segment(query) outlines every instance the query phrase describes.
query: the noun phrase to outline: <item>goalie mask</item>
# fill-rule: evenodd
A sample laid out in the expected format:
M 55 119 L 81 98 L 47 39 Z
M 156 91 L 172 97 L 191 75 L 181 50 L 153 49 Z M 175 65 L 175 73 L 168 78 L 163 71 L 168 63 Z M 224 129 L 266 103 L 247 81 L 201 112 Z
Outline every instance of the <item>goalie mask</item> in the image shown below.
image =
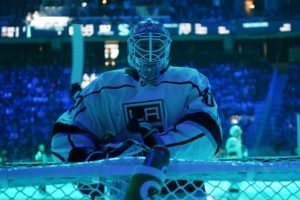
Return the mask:
M 156 80 L 162 70 L 168 67 L 171 38 L 170 39 L 169 33 L 161 23 L 150 18 L 142 21 L 135 25 L 131 31 L 127 42 L 128 48 L 128 61 L 129 65 L 137 70 L 141 78 L 145 81 L 150 83 Z

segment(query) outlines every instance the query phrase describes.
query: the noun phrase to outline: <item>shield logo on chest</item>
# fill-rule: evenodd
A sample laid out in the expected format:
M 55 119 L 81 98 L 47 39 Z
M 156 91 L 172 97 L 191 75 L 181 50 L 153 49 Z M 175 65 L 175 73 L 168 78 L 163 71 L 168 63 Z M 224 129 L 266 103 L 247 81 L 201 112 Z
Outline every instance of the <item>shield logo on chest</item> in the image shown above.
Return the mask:
M 163 131 L 164 121 L 165 115 L 164 108 L 164 104 L 162 99 L 158 100 L 145 101 L 137 102 L 124 103 L 123 105 L 123 109 L 125 117 L 125 119 L 126 125 L 131 119 L 135 119 L 139 121 L 142 121 L 150 123 L 153 127 L 157 128 L 159 131 Z

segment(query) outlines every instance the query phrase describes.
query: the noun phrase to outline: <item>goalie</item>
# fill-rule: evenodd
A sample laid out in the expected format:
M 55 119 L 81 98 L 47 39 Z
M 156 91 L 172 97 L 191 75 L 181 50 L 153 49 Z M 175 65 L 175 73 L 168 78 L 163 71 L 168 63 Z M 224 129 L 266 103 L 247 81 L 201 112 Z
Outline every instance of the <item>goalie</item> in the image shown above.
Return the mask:
M 73 107 L 62 115 L 53 126 L 52 151 L 54 160 L 60 162 L 69 162 L 90 161 L 113 157 L 142 155 L 157 144 L 165 145 L 170 152 L 171 158 L 193 160 L 208 159 L 213 157 L 219 149 L 222 139 L 222 133 L 216 103 L 211 92 L 208 79 L 196 70 L 185 67 L 174 67 L 168 65 L 171 40 L 169 33 L 162 24 L 149 18 L 139 22 L 132 28 L 128 40 L 128 68 L 104 72 L 95 80 L 82 90 Z

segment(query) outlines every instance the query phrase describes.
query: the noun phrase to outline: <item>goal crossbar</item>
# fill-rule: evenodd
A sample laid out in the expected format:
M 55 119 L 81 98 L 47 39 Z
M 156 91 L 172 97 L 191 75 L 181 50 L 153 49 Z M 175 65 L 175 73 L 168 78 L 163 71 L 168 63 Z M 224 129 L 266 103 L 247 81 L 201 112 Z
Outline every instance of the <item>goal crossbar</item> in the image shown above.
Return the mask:
M 17 187 L 21 186 L 38 185 L 43 181 L 49 184 L 56 184 L 80 182 L 99 182 L 100 177 L 106 177 L 131 176 L 137 166 L 143 164 L 143 158 L 115 158 L 91 162 L 75 163 L 50 163 L 41 165 L 23 164 L 2 165 L 0 168 L 0 188 Z M 237 160 L 207 160 L 199 161 L 177 160 L 171 160 L 167 174 L 167 178 L 175 178 L 179 176 L 183 179 L 191 178 L 206 181 L 275 181 L 300 181 L 300 158 L 294 157 L 288 160 L 274 158 L 261 160 L 259 159 Z

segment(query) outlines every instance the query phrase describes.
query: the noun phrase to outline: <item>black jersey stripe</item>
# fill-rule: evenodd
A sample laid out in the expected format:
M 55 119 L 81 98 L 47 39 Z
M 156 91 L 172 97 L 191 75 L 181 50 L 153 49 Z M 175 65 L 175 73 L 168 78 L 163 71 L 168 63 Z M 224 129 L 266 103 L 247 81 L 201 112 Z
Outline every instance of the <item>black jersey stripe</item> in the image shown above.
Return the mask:
M 72 135 L 77 135 L 75 134 L 84 135 L 88 138 L 93 142 L 96 147 L 100 145 L 100 146 L 108 143 L 112 141 L 113 137 L 112 139 L 113 136 L 109 135 L 102 139 L 98 138 L 97 136 L 90 132 L 85 130 L 81 129 L 74 125 L 65 124 L 60 122 L 56 122 L 53 129 L 52 137 L 57 134 L 64 133 L 66 133 Z
M 53 136 L 57 134 L 58 133 L 82 133 L 80 134 L 84 133 L 88 133 L 91 134 L 88 131 L 81 129 L 74 125 L 66 124 L 60 122 L 56 122 L 54 125 L 52 132 Z
M 72 110 L 79 106 L 79 104 L 83 101 L 84 97 L 82 95 L 78 95 L 76 98 L 76 101 L 74 105 L 70 110 Z
M 68 140 L 68 141 L 72 147 L 72 148 L 76 148 L 76 147 L 71 137 L 71 134 L 69 134 L 67 138 Z
M 86 107 L 83 107 L 83 108 L 79 110 L 79 111 L 75 113 L 74 117 L 74 121 L 76 119 L 77 115 L 86 110 Z
M 172 131 L 175 132 L 177 131 L 176 128 L 171 128 L 173 129 L 170 129 L 164 132 L 159 134 L 159 136 L 163 136 L 168 134 L 168 133 Z
M 117 86 L 105 86 L 99 89 L 100 90 L 93 91 L 83 96 L 84 95 L 80 95 L 76 98 L 78 98 L 76 103 L 75 104 L 71 109 L 72 110 L 73 110 L 80 105 L 80 104 L 84 99 L 85 98 L 89 96 L 94 94 L 98 94 L 102 92 L 102 90 L 107 89 L 119 89 L 127 87 L 134 88 L 135 88 L 135 86 L 127 84 L 123 85 Z
M 177 81 L 162 81 L 154 85 L 157 86 L 161 84 L 172 84 L 181 85 L 188 84 L 192 85 L 192 87 L 196 88 L 199 94 L 199 96 L 203 96 L 201 90 L 199 86 L 191 81 L 175 82 Z
M 222 141 L 222 137 L 220 128 L 216 121 L 207 113 L 205 112 L 198 112 L 194 113 L 188 114 L 181 119 L 177 124 L 179 124 L 183 122 L 188 120 L 193 121 L 201 125 L 207 129 L 213 137 L 217 144 L 217 151 L 218 151 L 221 145 Z
M 51 151 L 51 153 L 63 162 L 66 162 L 66 160 L 59 154 L 53 151 Z
M 179 142 L 168 144 L 167 143 L 166 147 L 171 147 L 183 145 L 194 141 L 195 140 L 196 140 L 204 136 L 204 133 L 202 133 L 200 134 L 195 136 L 189 139 Z

